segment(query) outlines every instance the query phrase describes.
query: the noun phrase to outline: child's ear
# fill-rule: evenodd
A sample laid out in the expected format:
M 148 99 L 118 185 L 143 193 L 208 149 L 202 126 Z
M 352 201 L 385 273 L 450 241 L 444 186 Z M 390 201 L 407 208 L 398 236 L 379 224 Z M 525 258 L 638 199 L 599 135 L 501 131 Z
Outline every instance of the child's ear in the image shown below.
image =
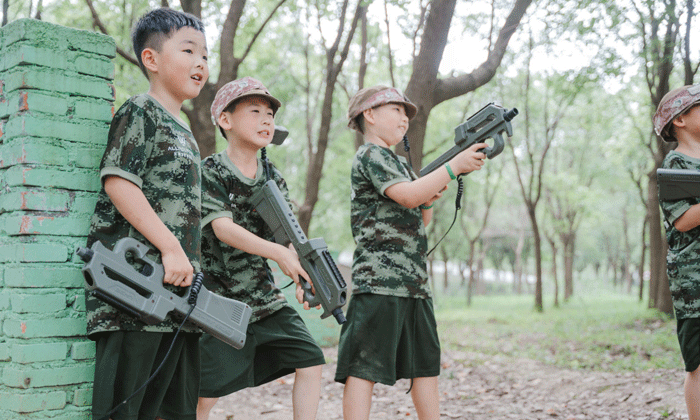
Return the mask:
M 158 68 L 157 57 L 157 52 L 150 48 L 144 48 L 141 54 L 141 59 L 144 66 L 147 70 L 153 73 L 157 72 Z
M 222 112 L 219 116 L 217 120 L 219 126 L 224 130 L 229 130 L 232 128 L 229 116 L 230 115 L 226 112 Z
M 672 124 L 675 126 L 673 127 L 678 127 L 680 128 L 685 127 L 686 123 L 685 118 L 685 114 L 680 114 L 682 115 L 678 115 L 672 122 Z
M 371 123 L 369 124 L 374 124 L 375 122 L 373 111 L 372 107 L 368 109 L 363 111 L 363 116 L 366 122 Z

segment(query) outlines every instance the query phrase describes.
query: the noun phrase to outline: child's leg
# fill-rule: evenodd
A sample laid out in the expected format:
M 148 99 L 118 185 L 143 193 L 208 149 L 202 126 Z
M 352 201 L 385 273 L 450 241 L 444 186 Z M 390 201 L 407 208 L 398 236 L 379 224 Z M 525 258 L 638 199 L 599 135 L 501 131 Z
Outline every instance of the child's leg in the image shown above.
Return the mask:
M 294 386 L 293 387 L 293 416 L 294 420 L 316 419 L 317 410 L 320 397 L 322 369 L 322 365 L 318 365 L 305 368 L 300 368 L 296 369 Z
M 684 385 L 685 397 L 689 420 L 700 420 L 700 368 L 699 368 L 691 372 L 687 372 Z
M 439 403 L 438 376 L 433 377 L 425 377 L 413 378 L 413 388 L 412 386 L 411 394 L 417 414 L 419 420 L 433 420 L 439 418 Z
M 201 397 L 198 399 L 197 412 L 197 420 L 208 420 L 210 412 L 218 400 L 220 398 L 207 398 Z
M 344 420 L 368 420 L 370 412 L 372 399 L 373 388 L 375 383 L 367 380 L 351 376 L 348 376 L 346 380 L 343 397 L 343 414 Z

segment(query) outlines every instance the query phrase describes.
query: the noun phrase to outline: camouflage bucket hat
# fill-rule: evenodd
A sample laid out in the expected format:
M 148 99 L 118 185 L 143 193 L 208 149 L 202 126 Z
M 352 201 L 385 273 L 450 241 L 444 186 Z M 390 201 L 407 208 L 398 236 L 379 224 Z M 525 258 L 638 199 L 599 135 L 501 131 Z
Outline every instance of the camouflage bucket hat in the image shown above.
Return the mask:
M 682 114 L 694 105 L 700 103 L 700 85 L 687 85 L 680 88 L 677 88 L 667 93 L 662 99 L 653 117 L 653 123 L 656 134 L 662 137 L 663 140 L 670 142 L 676 141 L 671 134 L 670 129 L 670 123 L 678 116 Z
M 218 125 L 217 121 L 219 116 L 233 101 L 249 96 L 261 96 L 266 98 L 270 101 L 274 114 L 281 106 L 281 102 L 272 96 L 264 85 L 259 81 L 250 77 L 245 77 L 230 82 L 223 86 L 217 93 L 211 107 L 212 121 L 214 125 Z
M 417 112 L 417 108 L 400 90 L 390 87 L 378 85 L 360 90 L 351 98 L 348 109 L 348 127 L 361 132 L 359 125 L 357 123 L 357 117 L 365 110 L 389 103 L 399 103 L 404 105 L 407 116 L 410 120 L 414 118 Z

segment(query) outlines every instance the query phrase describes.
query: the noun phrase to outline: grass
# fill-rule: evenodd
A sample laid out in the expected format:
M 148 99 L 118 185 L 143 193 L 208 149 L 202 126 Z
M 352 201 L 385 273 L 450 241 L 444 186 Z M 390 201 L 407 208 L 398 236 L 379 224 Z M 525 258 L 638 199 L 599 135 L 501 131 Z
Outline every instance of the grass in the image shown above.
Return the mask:
M 557 308 L 546 305 L 542 314 L 534 311 L 534 297 L 530 294 L 475 296 L 468 307 L 463 293 L 436 293 L 434 300 L 442 347 L 466 352 L 528 358 L 565 368 L 622 371 L 636 371 L 657 368 L 678 368 L 683 366 L 675 331 L 675 320 L 648 308 L 635 297 L 599 288 L 581 293 Z M 340 327 L 332 317 L 320 320 L 321 310 L 304 311 L 296 301 L 293 286 L 283 290 L 289 302 L 301 315 L 317 342 L 324 347 L 337 346 Z M 285 285 L 287 280 L 278 280 L 278 284 Z
M 478 296 L 473 299 L 470 307 L 466 306 L 464 297 L 440 296 L 436 299 L 436 311 L 443 347 L 492 355 L 501 354 L 506 356 L 530 358 L 562 367 L 581 369 L 635 371 L 656 368 L 677 368 L 682 366 L 675 330 L 675 320 L 648 308 L 634 297 L 612 293 L 593 296 L 576 296 L 558 308 L 550 307 L 539 313 L 534 310 L 534 298 L 530 295 Z

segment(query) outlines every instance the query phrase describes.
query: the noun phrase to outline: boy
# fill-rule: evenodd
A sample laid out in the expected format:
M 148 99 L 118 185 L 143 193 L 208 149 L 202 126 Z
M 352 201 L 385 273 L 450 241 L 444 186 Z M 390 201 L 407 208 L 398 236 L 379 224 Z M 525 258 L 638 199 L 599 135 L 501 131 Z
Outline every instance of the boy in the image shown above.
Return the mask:
M 665 222 L 667 239 L 669 246 L 667 257 L 667 271 L 677 322 L 677 334 L 686 371 L 684 390 L 689 420 L 700 420 L 700 339 L 700 306 L 697 301 L 700 297 L 700 268 L 697 263 L 700 250 L 700 241 L 697 240 L 700 234 L 700 197 L 660 202 Z M 663 168 L 691 169 L 700 171 L 700 85 L 679 87 L 667 93 L 662 99 L 653 118 L 655 132 L 667 142 L 678 141 L 678 147 L 667 154 L 662 164 Z
M 202 368 L 198 420 L 206 420 L 218 398 L 248 387 L 256 387 L 296 371 L 293 392 L 293 416 L 294 420 L 315 419 L 320 395 L 322 365 L 326 363 L 323 354 L 298 314 L 287 302 L 276 286 L 266 259 L 273 259 L 285 274 L 297 283 L 297 300 L 303 302 L 303 293 L 299 283 L 299 275 L 309 280 L 294 250 L 268 240 L 274 236 L 248 200 L 268 182 L 267 173 L 287 196 L 286 184 L 277 170 L 257 157 L 257 152 L 271 142 L 275 129 L 274 116 L 281 103 L 271 95 L 262 83 L 249 76 L 229 83 L 218 91 L 211 108 L 212 117 L 228 142 L 227 149 L 203 161 L 203 247 L 203 267 L 213 280 L 204 282 L 208 289 L 248 304 L 253 310 L 244 347 L 238 351 L 205 333 L 201 340 Z
M 374 86 L 359 91 L 350 101 L 348 113 L 349 127 L 363 134 L 365 143 L 357 151 L 352 166 L 351 227 L 356 244 L 352 272 L 353 290 L 347 313 L 347 322 L 342 326 L 339 345 L 338 362 L 335 380 L 344 383 L 343 412 L 345 420 L 369 419 L 373 388 L 376 381 L 391 386 L 400 378 L 412 379 L 411 395 L 420 420 L 437 419 L 439 415 L 438 377 L 440 365 L 440 348 L 426 268 L 427 241 L 424 227 L 432 217 L 432 205 L 450 181 L 460 174 L 480 169 L 486 156 L 477 150 L 487 146 L 482 143 L 476 144 L 455 157 L 443 168 L 421 178 L 417 177 L 404 158 L 394 154 L 389 148 L 400 142 L 408 129 L 409 121 L 416 115 L 416 106 L 397 89 L 383 86 Z
M 194 16 L 164 8 L 146 13 L 136 24 L 132 38 L 141 69 L 149 80 L 149 92 L 129 98 L 114 116 L 101 166 L 102 188 L 91 223 L 88 246 L 98 240 L 110 249 L 121 238 L 130 236 L 148 245 L 154 253 L 150 257 L 164 265 L 164 280 L 174 292 L 191 284 L 194 269 L 199 271 L 201 200 L 200 159 L 198 147 L 188 126 L 179 116 L 183 101 L 196 97 L 209 76 L 206 43 L 202 22 Z M 159 324 L 149 325 L 89 295 L 87 299 L 88 333 L 97 343 L 92 413 L 95 420 L 108 416 L 112 419 L 195 419 L 199 376 L 198 328 L 185 325 L 162 369 L 146 388 L 111 415 L 110 410 L 142 386 L 162 361 L 180 322 L 169 319 Z

